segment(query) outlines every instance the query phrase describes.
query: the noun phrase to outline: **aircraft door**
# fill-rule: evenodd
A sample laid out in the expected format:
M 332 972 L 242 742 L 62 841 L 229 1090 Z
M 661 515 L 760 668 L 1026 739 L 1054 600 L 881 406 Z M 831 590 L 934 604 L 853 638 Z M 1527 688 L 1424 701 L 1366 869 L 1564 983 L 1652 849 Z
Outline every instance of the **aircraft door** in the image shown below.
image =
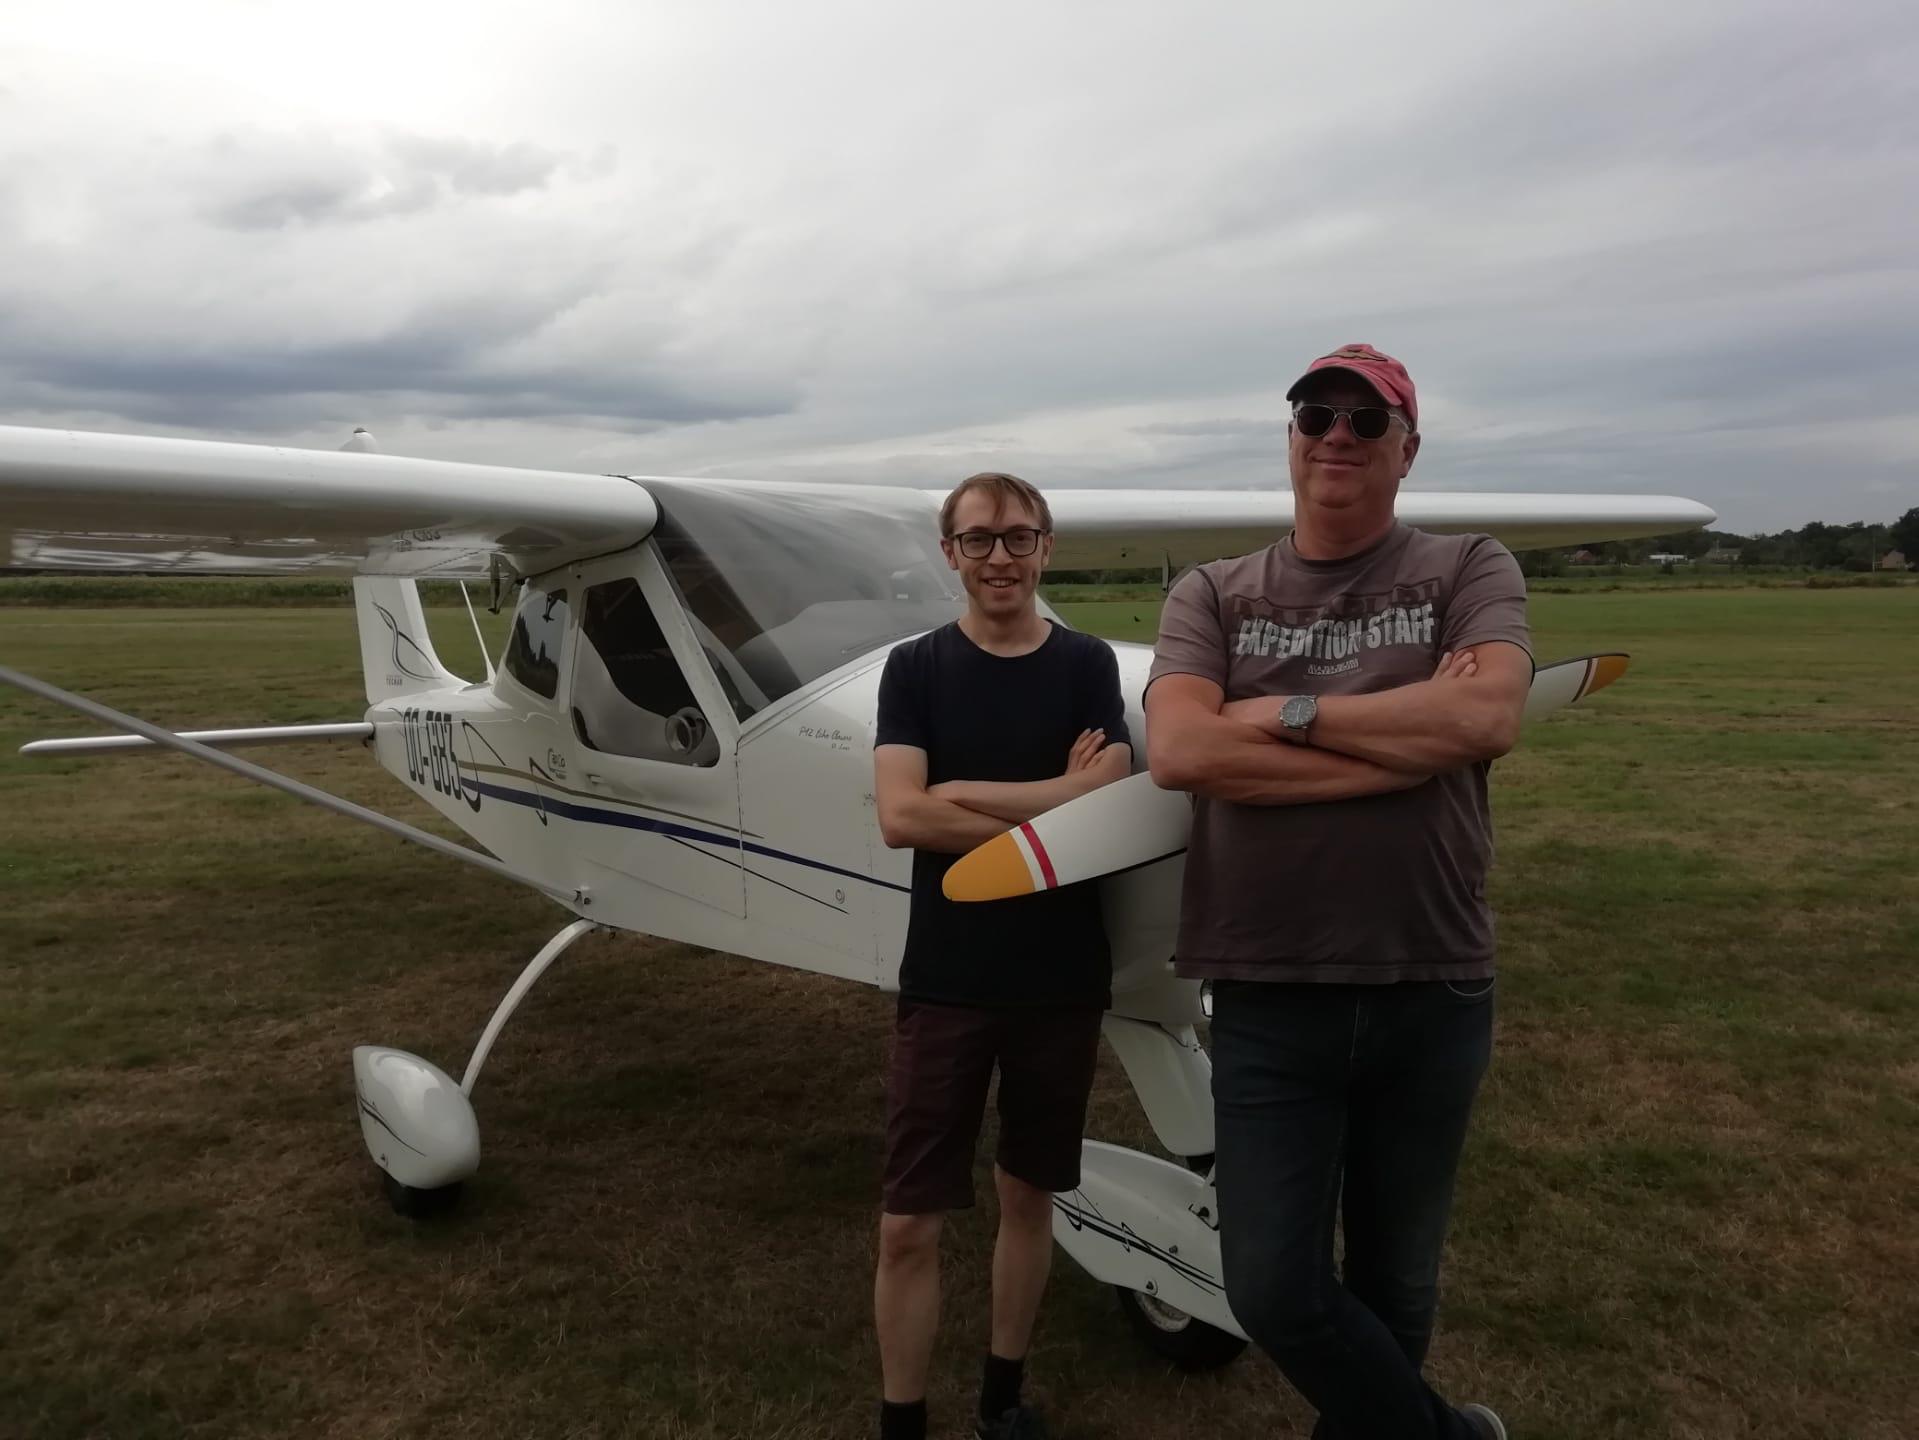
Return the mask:
M 752 725 L 741 747 L 743 823 L 748 833 L 747 896 L 755 933 L 781 936 L 780 961 L 869 984 L 885 980 L 875 928 L 904 913 L 911 864 L 902 852 L 882 852 L 877 867 L 872 848 L 877 842 L 873 789 L 872 735 L 880 665 L 873 663 L 794 708 Z
M 570 814 L 587 872 L 608 872 L 594 887 L 596 916 L 693 943 L 727 945 L 736 937 L 720 919 L 745 915 L 737 765 L 737 722 L 709 668 L 651 545 L 572 569 L 574 639 L 564 696 Z
M 566 800 L 568 744 L 561 711 L 561 681 L 572 643 L 572 579 L 562 570 L 527 579 L 522 589 L 491 696 L 492 720 L 474 710 L 461 733 L 462 761 L 484 803 L 485 824 L 471 827 L 475 836 L 493 853 L 552 884 L 571 889 L 579 884 L 570 836 L 559 811 Z

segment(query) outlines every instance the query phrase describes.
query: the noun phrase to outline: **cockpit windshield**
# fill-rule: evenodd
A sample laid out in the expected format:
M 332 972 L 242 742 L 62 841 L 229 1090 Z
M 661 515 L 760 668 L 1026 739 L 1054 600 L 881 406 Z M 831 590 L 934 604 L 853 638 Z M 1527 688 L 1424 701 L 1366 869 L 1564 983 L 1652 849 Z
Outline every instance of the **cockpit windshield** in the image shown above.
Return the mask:
M 939 550 L 936 507 L 906 494 L 852 487 L 795 489 L 776 484 L 730 487 L 648 479 L 644 484 L 661 509 L 652 538 L 687 607 L 708 656 L 741 720 L 815 679 L 881 646 L 956 619 L 964 610 L 964 591 Z

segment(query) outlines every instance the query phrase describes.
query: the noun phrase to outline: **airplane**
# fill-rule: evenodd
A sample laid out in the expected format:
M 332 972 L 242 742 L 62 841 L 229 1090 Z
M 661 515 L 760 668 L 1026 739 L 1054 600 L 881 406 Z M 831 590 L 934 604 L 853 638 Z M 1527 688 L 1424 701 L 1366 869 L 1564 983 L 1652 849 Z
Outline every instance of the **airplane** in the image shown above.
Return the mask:
M 385 455 L 364 431 L 337 451 L 0 426 L 0 559 L 47 571 L 351 576 L 367 709 L 335 724 L 174 733 L 0 665 L 0 680 L 100 721 L 112 735 L 29 743 L 26 754 L 172 748 L 545 893 L 567 916 L 493 1009 L 459 1080 L 422 1057 L 369 1043 L 351 1057 L 361 1134 L 395 1209 L 418 1217 L 446 1207 L 479 1164 L 479 1126 L 470 1098 L 496 1038 L 531 988 L 580 936 L 600 928 L 637 932 L 893 990 L 907 922 L 911 854 L 886 848 L 877 829 L 871 756 L 879 676 L 890 647 L 962 614 L 965 596 L 937 543 L 938 492 L 861 485 L 584 474 Z M 1103 806 L 1093 831 L 1123 840 L 1074 859 L 1071 805 L 1021 830 L 1052 837 L 1045 864 L 1007 837 L 987 888 L 1037 884 L 1053 859 L 1082 882 L 1099 877 L 1113 960 L 1113 999 L 1103 1030 L 1169 1160 L 1089 1138 L 1080 1188 L 1056 1199 L 1055 1237 L 1080 1266 L 1115 1289 L 1130 1325 L 1160 1356 L 1189 1369 L 1222 1365 L 1245 1347 L 1221 1281 L 1203 989 L 1170 968 L 1183 858 L 1183 798 L 1156 790 L 1143 772 L 1073 804 Z M 1285 486 L 1268 491 L 1052 490 L 1057 569 L 1157 566 L 1166 582 L 1185 565 L 1262 548 L 1289 528 L 1293 498 Z M 1667 534 L 1713 523 L 1708 507 L 1672 496 L 1401 492 L 1399 518 L 1429 531 L 1491 533 L 1515 549 Z M 469 849 L 227 753 L 238 748 L 321 739 L 362 741 L 378 764 L 485 851 Z M 478 583 L 495 613 L 512 601 L 510 635 L 482 681 L 454 675 L 435 652 L 418 586 L 427 579 Z M 1531 711 L 1568 704 L 1618 676 L 1622 656 L 1540 669 Z M 1115 643 L 1129 726 L 1139 736 L 1150 646 Z

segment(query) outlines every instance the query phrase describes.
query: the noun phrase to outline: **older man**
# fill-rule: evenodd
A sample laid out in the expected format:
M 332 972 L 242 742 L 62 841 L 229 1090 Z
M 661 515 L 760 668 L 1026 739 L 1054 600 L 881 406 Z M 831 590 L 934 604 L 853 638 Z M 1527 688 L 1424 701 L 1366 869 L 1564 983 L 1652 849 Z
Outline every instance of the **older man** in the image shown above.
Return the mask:
M 1149 762 L 1157 782 L 1197 796 L 1177 954 L 1180 973 L 1210 981 L 1221 1230 L 1226 1283 L 1234 1314 L 1320 1414 L 1318 1440 L 1502 1440 L 1504 1425 L 1483 1405 L 1450 1406 L 1422 1378 L 1457 1164 L 1492 1039 L 1495 937 L 1483 886 L 1491 854 L 1487 769 L 1515 740 L 1531 675 L 1524 586 L 1514 557 L 1490 537 L 1425 535 L 1395 521 L 1394 500 L 1421 447 L 1416 391 L 1404 366 L 1368 345 L 1348 345 L 1314 361 L 1289 393 L 1294 530 L 1261 552 L 1200 567 L 1177 584 L 1165 605 L 1146 705 Z M 1344 1272 L 1334 1271 L 1335 1218 L 1344 1225 Z

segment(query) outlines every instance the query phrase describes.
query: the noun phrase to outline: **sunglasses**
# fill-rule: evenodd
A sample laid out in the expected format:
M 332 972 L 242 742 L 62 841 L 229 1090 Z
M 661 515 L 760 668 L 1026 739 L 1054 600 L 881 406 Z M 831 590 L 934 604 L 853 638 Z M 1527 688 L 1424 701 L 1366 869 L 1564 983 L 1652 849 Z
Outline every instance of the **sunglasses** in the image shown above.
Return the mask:
M 996 543 L 1003 544 L 1009 557 L 1024 558 L 1036 552 L 1043 532 L 1036 528 L 1018 527 L 1003 531 L 971 530 L 958 533 L 950 538 L 962 557 L 982 561 L 990 556 Z
M 1340 416 L 1346 416 L 1354 436 L 1360 440 L 1377 441 L 1385 435 L 1391 422 L 1397 421 L 1411 431 L 1411 425 L 1401 416 L 1385 408 L 1374 406 L 1334 406 L 1316 403 L 1303 403 L 1295 406 L 1292 419 L 1299 432 L 1310 438 L 1320 437 L 1329 432 Z

